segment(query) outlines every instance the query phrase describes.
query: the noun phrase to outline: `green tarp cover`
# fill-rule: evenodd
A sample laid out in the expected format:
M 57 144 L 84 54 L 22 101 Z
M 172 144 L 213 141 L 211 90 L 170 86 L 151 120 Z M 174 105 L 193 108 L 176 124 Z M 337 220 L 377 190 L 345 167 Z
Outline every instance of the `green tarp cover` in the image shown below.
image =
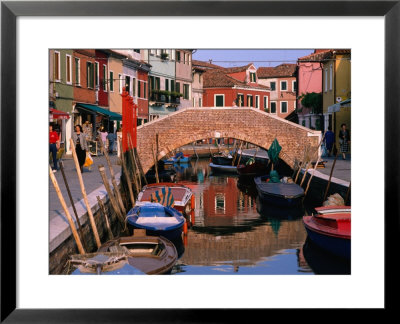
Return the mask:
M 270 147 L 268 150 L 268 155 L 272 163 L 276 163 L 278 161 L 278 157 L 281 150 L 281 147 L 278 142 L 276 138 L 275 138 Z
M 122 121 L 122 115 L 119 114 L 100 107 L 95 105 L 86 104 L 82 104 L 80 103 L 76 105 L 76 108 L 82 108 L 88 110 L 107 116 L 112 120 Z

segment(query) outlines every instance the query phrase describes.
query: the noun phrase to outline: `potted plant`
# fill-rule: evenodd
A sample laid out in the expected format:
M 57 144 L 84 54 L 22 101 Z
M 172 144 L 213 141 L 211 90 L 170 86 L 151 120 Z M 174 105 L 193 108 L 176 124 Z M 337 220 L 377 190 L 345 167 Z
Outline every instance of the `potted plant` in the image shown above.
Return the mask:
M 169 53 L 163 52 L 161 54 L 161 59 L 163 60 L 167 60 L 169 55 L 167 54 Z

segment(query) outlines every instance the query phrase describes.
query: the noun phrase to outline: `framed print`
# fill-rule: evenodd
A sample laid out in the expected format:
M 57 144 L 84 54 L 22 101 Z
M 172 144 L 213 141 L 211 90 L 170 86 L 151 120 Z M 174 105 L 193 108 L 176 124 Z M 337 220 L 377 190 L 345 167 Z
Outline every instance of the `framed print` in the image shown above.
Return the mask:
M 1 79 L 1 283 L 1 321 L 7 323 L 49 322 L 54 323 L 119 322 L 231 322 L 240 316 L 264 316 L 269 309 L 329 309 L 358 308 L 392 310 L 394 302 L 392 298 L 397 280 L 391 260 L 397 255 L 396 243 L 392 241 L 399 233 L 398 219 L 399 111 L 400 1 L 90 1 L 1 1 Z M 355 129 L 354 135 L 357 146 L 354 191 L 363 189 L 356 199 L 359 204 L 359 216 L 354 226 L 363 238 L 355 244 L 357 255 L 351 276 L 314 277 L 300 280 L 291 276 L 276 276 L 275 282 L 263 276 L 222 279 L 218 276 L 179 278 L 175 281 L 160 277 L 127 283 L 106 279 L 102 288 L 99 281 L 78 279 L 74 282 L 66 276 L 50 276 L 43 272 L 43 260 L 39 256 L 47 253 L 48 239 L 42 228 L 43 220 L 47 221 L 47 199 L 43 198 L 49 182 L 40 164 L 47 153 L 40 134 L 44 134 L 41 104 L 48 104 L 48 89 L 43 94 L 43 86 L 48 87 L 48 58 L 41 55 L 52 48 L 127 48 L 132 41 L 139 48 L 318 48 L 352 48 L 352 74 Z M 323 284 L 335 289 L 337 304 L 316 304 L 313 290 L 321 292 Z M 29 262 L 19 259 L 26 246 L 36 249 L 38 257 L 30 253 Z M 216 203 L 219 208 L 226 208 L 222 195 Z M 146 290 L 146 286 L 160 288 L 155 295 Z M 370 291 L 361 291 L 369 277 Z M 357 301 L 358 294 L 372 297 Z M 127 301 L 127 291 L 132 298 L 131 303 Z M 258 105 L 264 100 L 255 98 Z M 32 223 L 32 217 L 37 218 L 37 223 Z M 26 210 L 31 218 L 27 221 Z

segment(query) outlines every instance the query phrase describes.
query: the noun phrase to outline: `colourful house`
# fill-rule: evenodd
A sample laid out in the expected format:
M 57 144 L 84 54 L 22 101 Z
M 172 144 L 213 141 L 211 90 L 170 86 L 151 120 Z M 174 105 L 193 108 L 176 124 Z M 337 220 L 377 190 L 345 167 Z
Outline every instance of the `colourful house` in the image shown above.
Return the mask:
M 221 67 L 217 68 L 209 68 L 204 74 L 203 87 L 204 91 L 203 98 L 205 107 L 230 107 L 234 106 L 241 107 L 251 107 L 264 110 L 265 108 L 265 104 L 269 102 L 270 93 L 269 88 L 258 83 L 257 70 L 252 63 L 245 66 L 230 68 L 225 68 Z
M 182 109 L 193 106 L 192 95 L 192 50 L 175 49 L 175 72 L 176 92 L 182 93 L 183 96 L 180 99 L 180 103 L 177 109 Z
M 323 110 L 325 130 L 330 126 L 334 132 L 337 140 L 341 124 L 345 123 L 350 130 L 351 126 L 351 49 L 336 49 L 331 51 L 322 63 L 323 73 Z
M 297 88 L 297 68 L 296 64 L 285 64 L 287 63 L 274 67 L 259 67 L 257 70 L 258 79 L 260 84 L 264 85 L 270 88 L 270 103 L 265 103 L 266 111 L 272 114 L 276 114 L 278 117 L 285 118 L 295 110 L 297 106 L 296 98 Z
M 298 80 L 297 84 L 298 88 L 297 93 L 297 112 L 300 125 L 310 128 L 313 128 L 319 130 L 323 129 L 322 125 L 323 121 L 322 111 L 317 113 L 313 112 L 311 108 L 304 107 L 301 103 L 301 96 L 308 93 L 322 93 L 322 70 L 321 63 L 329 54 L 331 50 L 326 50 L 316 49 L 312 54 L 299 58 L 297 62 L 298 70 L 298 74 L 297 76 Z

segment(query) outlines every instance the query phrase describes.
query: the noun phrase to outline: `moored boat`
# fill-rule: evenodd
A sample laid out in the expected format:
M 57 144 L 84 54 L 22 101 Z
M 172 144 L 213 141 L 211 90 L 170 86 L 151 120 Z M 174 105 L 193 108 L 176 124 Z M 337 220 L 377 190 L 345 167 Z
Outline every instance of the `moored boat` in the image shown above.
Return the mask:
M 219 165 L 212 163 L 209 164 L 213 172 L 222 173 L 230 173 L 237 174 L 237 166 L 227 165 Z
M 157 202 L 161 203 L 162 198 L 166 197 L 169 191 L 172 195 L 173 199 L 173 208 L 174 208 L 183 214 L 189 215 L 192 209 L 194 209 L 194 198 L 192 190 L 186 186 L 182 184 L 164 182 L 166 183 L 157 183 L 149 184 L 143 187 L 141 192 L 138 195 L 135 206 L 141 206 L 149 202 Z M 166 202 L 166 205 L 171 205 Z
M 330 252 L 335 255 L 348 259 L 350 258 L 351 254 L 351 212 L 340 212 L 342 213 L 315 214 L 311 216 L 303 216 L 303 223 L 308 235 L 312 241 L 323 249 Z
M 245 176 L 252 177 L 264 174 L 268 171 L 267 170 L 268 164 L 266 163 L 259 162 L 252 158 L 251 158 L 244 164 L 239 164 L 237 167 L 237 171 L 240 176 Z
M 163 236 L 170 240 L 174 240 L 178 238 L 182 235 L 183 227 L 186 221 L 184 216 L 177 210 L 171 207 L 163 205 L 159 203 L 151 203 L 147 202 L 142 205 L 133 207 L 127 214 L 126 218 L 128 225 L 132 229 L 138 228 L 139 229 L 145 229 L 147 235 L 154 236 Z
M 132 266 L 146 274 L 165 274 L 170 272 L 178 258 L 178 254 L 175 246 L 171 241 L 164 237 L 160 236 L 147 236 L 143 231 L 136 235 L 136 231 L 133 236 L 122 237 L 106 242 L 99 248 L 99 252 L 105 252 L 124 253 L 128 258 L 128 263 Z
M 318 214 L 323 214 L 321 215 L 336 213 L 342 213 L 344 212 L 351 213 L 351 206 L 339 205 L 330 205 L 326 206 L 316 207 L 315 209 Z
M 233 158 L 233 157 L 230 153 L 220 152 L 212 155 L 211 160 L 212 163 L 216 165 L 232 166 Z
M 282 180 L 278 182 L 273 182 L 268 174 L 264 176 L 254 178 L 259 198 L 264 202 L 279 206 L 286 207 L 292 207 L 300 204 L 304 195 L 304 191 L 302 187 L 293 182 L 282 182 Z
M 166 164 L 185 163 L 189 163 L 191 159 L 191 156 L 183 154 L 182 152 L 177 152 L 175 156 L 168 159 L 163 162 Z

